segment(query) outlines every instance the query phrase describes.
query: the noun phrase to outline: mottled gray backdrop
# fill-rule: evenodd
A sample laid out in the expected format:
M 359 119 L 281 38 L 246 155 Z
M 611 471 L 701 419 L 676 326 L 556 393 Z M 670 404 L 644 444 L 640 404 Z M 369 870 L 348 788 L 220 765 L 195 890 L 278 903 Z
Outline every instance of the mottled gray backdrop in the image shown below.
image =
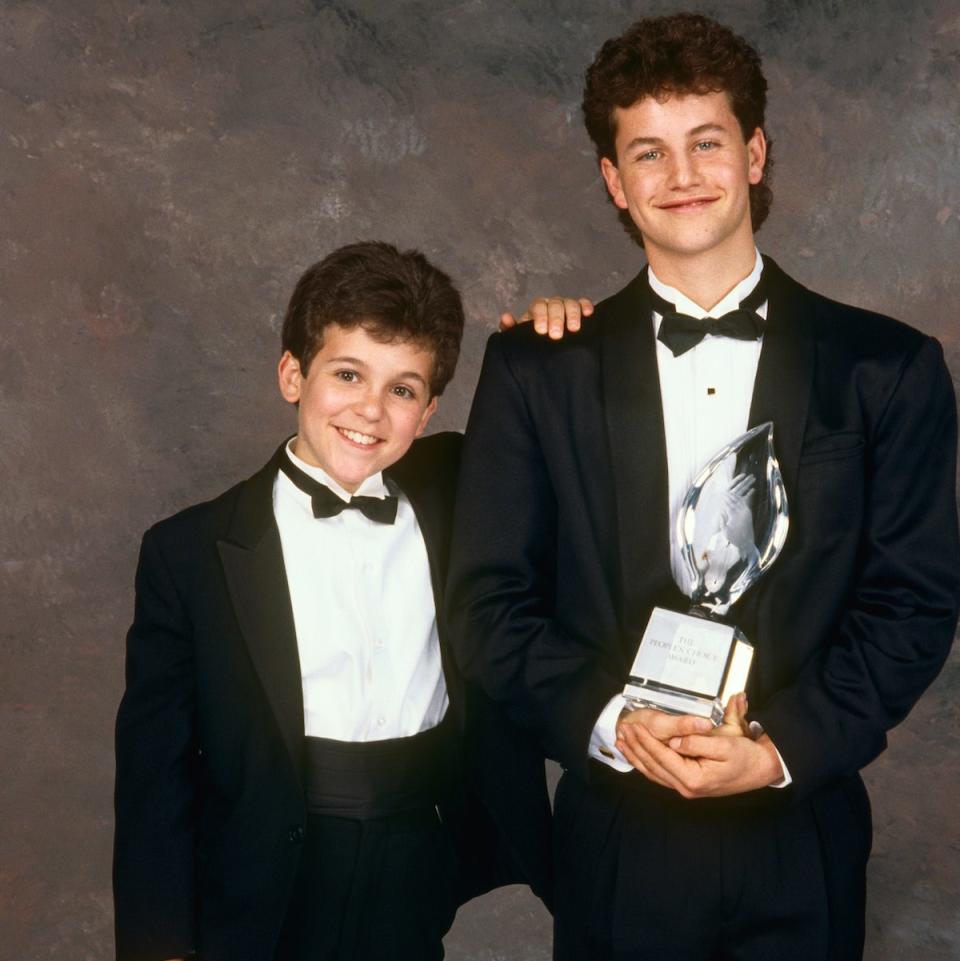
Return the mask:
M 619 288 L 641 263 L 604 198 L 578 111 L 582 73 L 601 41 L 641 15 L 676 10 L 674 4 L 620 0 L 170 0 L 4 0 L 0 5 L 0 565 L 0 954 L 3 958 L 84 961 L 111 957 L 112 720 L 122 686 L 123 637 L 132 611 L 132 576 L 139 535 L 151 522 L 254 471 L 293 422 L 275 387 L 279 319 L 298 273 L 337 244 L 373 236 L 420 247 L 458 278 L 470 316 L 463 361 L 434 426 L 463 427 L 485 339 L 500 309 L 558 289 L 599 297 Z M 955 0 L 906 5 L 896 0 L 737 0 L 706 7 L 759 45 L 771 85 L 770 126 L 776 150 L 775 207 L 759 243 L 800 279 L 830 295 L 908 319 L 942 340 L 955 380 L 960 372 L 957 306 L 960 301 L 960 8 Z M 876 840 L 870 872 L 869 959 L 960 959 L 959 658 L 955 657 L 868 775 L 875 804 Z M 540 961 L 549 957 L 549 919 L 522 889 L 509 889 L 464 909 L 448 941 L 452 961 Z

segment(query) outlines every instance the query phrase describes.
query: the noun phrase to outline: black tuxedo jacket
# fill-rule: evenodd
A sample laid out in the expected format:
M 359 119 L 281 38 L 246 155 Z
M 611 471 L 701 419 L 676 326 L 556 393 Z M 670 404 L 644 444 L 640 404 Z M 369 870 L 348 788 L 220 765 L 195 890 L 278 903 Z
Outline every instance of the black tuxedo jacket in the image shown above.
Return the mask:
M 281 449 L 261 471 L 214 500 L 186 510 L 152 528 L 144 537 L 137 575 L 135 620 L 127 638 L 127 687 L 117 718 L 116 828 L 114 862 L 117 953 L 119 961 L 155 961 L 197 952 L 204 961 L 270 961 L 299 862 L 305 822 L 302 688 L 294 623 L 271 496 Z M 469 689 L 454 668 L 441 618 L 441 648 L 452 713 L 462 737 L 462 769 L 441 812 L 453 835 L 462 862 L 461 901 L 501 883 L 528 880 L 542 897 L 548 896 L 549 809 L 541 762 L 479 691 Z M 441 433 L 416 442 L 406 456 L 386 471 L 410 499 L 425 539 L 437 607 L 440 612 L 461 436 Z
M 750 411 L 750 426 L 770 420 L 789 502 L 790 528 L 781 558 L 729 613 L 756 646 L 749 692 L 751 718 L 763 723 L 794 778 L 788 790 L 751 792 L 774 803 L 789 803 L 862 768 L 884 749 L 886 731 L 903 718 L 942 666 L 954 634 L 960 573 L 955 492 L 956 411 L 952 386 L 938 342 L 894 320 L 829 301 L 797 284 L 768 259 L 769 314 Z M 525 327 L 491 336 L 467 431 L 460 478 L 448 590 L 448 619 L 461 668 L 538 737 L 547 754 L 587 780 L 589 735 L 607 701 L 621 690 L 650 611 L 657 604 L 685 611 L 687 603 L 672 581 L 669 557 L 667 462 L 655 345 L 645 271 L 619 293 L 599 304 L 579 334 L 554 343 Z

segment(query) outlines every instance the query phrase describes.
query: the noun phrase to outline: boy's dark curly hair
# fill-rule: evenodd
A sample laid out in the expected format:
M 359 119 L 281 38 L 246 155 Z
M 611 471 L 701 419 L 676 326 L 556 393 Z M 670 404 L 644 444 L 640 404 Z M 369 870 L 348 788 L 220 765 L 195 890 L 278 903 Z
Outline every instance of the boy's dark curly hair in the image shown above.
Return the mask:
M 726 92 L 746 142 L 758 127 L 764 131 L 767 84 L 758 54 L 744 39 L 710 18 L 690 12 L 639 20 L 618 37 L 606 41 L 586 73 L 582 107 L 585 125 L 599 156 L 617 164 L 615 108 L 627 108 L 646 97 Z M 750 186 L 750 205 L 753 230 L 758 230 L 768 216 L 772 201 L 769 179 L 772 165 L 771 143 L 768 137 L 766 162 L 762 182 Z M 642 237 L 627 211 L 617 209 L 626 230 L 642 245 Z

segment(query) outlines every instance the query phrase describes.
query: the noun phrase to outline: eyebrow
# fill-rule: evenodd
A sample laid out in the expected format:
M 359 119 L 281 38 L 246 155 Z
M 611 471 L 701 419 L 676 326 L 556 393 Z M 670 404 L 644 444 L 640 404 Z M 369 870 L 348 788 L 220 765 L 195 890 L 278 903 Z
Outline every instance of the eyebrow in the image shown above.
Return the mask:
M 426 387 L 426 382 L 420 374 L 414 371 L 407 371 L 407 372 L 400 373 L 396 379 L 401 380 L 417 380 Z
M 361 359 L 349 356 L 330 357 L 325 364 L 346 363 L 358 367 L 366 369 L 369 365 Z M 394 379 L 403 380 L 416 380 L 426 386 L 426 381 L 417 371 L 406 371 L 398 374 Z
M 728 129 L 719 124 L 713 123 L 706 123 L 698 126 L 687 132 L 686 137 L 690 138 L 699 136 L 705 133 L 712 132 L 728 133 Z M 656 146 L 665 143 L 661 138 L 653 137 L 637 137 L 630 141 L 623 150 L 628 151 L 638 147 L 649 146 Z
M 715 132 L 727 133 L 728 131 L 726 127 L 720 124 L 709 122 L 692 129 L 687 134 L 691 137 L 698 136 L 704 133 Z

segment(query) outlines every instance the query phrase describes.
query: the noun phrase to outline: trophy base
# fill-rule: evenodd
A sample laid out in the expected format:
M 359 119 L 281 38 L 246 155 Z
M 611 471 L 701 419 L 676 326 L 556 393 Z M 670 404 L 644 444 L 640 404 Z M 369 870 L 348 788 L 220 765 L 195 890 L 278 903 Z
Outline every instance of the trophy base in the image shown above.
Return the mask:
M 745 690 L 753 655 L 753 647 L 739 628 L 703 617 L 655 608 L 639 645 L 623 695 L 630 707 L 649 707 L 673 714 L 689 714 L 706 718 L 716 726 L 722 722 L 725 707 L 730 697 Z
M 659 691 L 649 687 L 641 687 L 629 684 L 624 688 L 623 695 L 629 709 L 651 708 L 665 713 L 677 715 L 692 715 L 709 719 L 716 727 L 723 721 L 724 709 L 718 698 L 711 701 L 670 691 Z

